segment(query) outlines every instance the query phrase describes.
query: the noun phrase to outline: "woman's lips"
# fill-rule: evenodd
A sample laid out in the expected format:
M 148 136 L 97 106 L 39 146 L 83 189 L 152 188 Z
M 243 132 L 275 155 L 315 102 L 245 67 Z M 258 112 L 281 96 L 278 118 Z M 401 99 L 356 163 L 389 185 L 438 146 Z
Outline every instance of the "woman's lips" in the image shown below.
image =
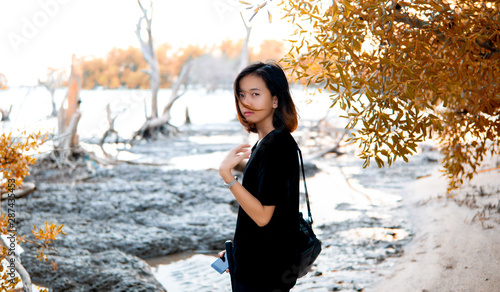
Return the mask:
M 254 112 L 249 111 L 245 111 L 244 114 L 245 116 L 249 116 L 253 114 Z

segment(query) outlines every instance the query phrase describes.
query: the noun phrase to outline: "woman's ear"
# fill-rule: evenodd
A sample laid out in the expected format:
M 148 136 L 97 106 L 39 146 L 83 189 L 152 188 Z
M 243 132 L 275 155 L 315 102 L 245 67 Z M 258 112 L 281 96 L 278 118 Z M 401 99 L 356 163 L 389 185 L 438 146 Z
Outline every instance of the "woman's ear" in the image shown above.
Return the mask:
M 273 102 L 273 107 L 275 110 L 278 106 L 278 100 L 277 96 L 273 96 L 272 100 Z

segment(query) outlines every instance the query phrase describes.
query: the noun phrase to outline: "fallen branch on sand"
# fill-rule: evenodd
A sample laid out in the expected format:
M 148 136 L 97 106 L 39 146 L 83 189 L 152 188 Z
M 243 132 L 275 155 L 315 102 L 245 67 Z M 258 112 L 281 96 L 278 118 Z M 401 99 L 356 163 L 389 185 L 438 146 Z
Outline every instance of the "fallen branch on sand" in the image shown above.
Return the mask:
M 15 198 L 17 199 L 25 196 L 34 191 L 35 191 L 36 187 L 34 183 L 26 182 L 24 182 L 21 187 L 21 188 L 16 190 L 15 194 Z M 7 195 L 11 193 L 2 193 L 1 196 L 1 200 L 4 200 L 9 198 Z

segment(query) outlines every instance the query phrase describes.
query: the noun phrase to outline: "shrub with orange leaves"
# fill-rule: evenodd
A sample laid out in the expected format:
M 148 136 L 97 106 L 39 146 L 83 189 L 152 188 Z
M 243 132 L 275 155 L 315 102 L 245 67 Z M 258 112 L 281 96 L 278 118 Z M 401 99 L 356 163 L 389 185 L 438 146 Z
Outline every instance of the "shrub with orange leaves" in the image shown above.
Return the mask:
M 59 226 L 50 222 L 45 222 L 44 230 L 43 228 L 38 229 L 35 225 L 32 232 L 36 239 L 35 241 L 25 239 L 25 235 L 21 237 L 16 234 L 15 236 L 18 244 L 22 242 L 29 242 L 36 245 L 41 249 L 36 250 L 39 254 L 35 257 L 42 261 L 48 261 L 48 257 L 43 253 L 47 249 L 51 249 L 51 243 L 55 240 L 59 234 L 63 235 L 67 234 L 62 229 L 64 224 Z M 0 263 L 0 291 L 12 291 L 21 280 L 18 276 L 14 278 L 4 268 Z M 2 213 L 0 216 L 0 234 L 9 234 L 9 227 L 11 223 L 8 216 Z M 2 246 L 0 249 L 0 262 L 7 260 L 12 254 L 12 250 L 7 249 L 7 247 Z M 57 263 L 52 260 L 50 261 L 53 270 L 57 270 Z M 49 292 L 45 289 L 41 289 L 40 292 Z
M 25 177 L 29 175 L 29 166 L 35 163 L 36 159 L 29 154 L 29 151 L 35 151 L 40 146 L 47 141 L 47 134 L 42 134 L 41 131 L 27 135 L 26 131 L 22 131 L 17 137 L 13 138 L 12 133 L 0 135 L 0 172 L 4 178 L 0 182 L 0 187 L 2 191 L 8 191 L 10 194 L 15 193 L 15 189 L 21 186 Z M 45 223 L 45 229 L 38 229 L 34 227 L 33 233 L 35 237 L 36 241 L 27 240 L 16 233 L 15 222 L 15 196 L 9 196 L 9 200 L 7 200 L 7 205 L 9 209 L 8 215 L 3 213 L 0 216 L 0 234 L 14 236 L 17 243 L 28 241 L 41 247 L 38 251 L 40 254 L 37 258 L 47 261 L 48 260 L 43 251 L 49 247 L 52 242 L 60 234 L 66 234 L 62 231 L 63 225 L 59 226 L 52 223 Z M 0 291 L 12 291 L 20 280 L 18 277 L 13 278 L 0 263 Z M 5 247 L 0 249 L 0 262 L 7 259 L 13 255 L 13 252 Z M 55 263 L 51 262 L 54 269 L 58 266 Z M 24 135 L 28 136 L 21 138 Z
M 4 177 L 0 182 L 0 192 L 6 192 L 6 181 L 13 178 L 17 187 L 21 186 L 25 177 L 29 175 L 29 166 L 35 163 L 36 159 L 26 153 L 31 150 L 35 150 L 47 141 L 47 134 L 42 134 L 40 130 L 38 133 L 31 133 L 21 141 L 21 135 L 27 135 L 26 131 L 22 131 L 17 137 L 12 137 L 12 133 L 7 134 L 3 132 L 0 136 L 0 171 Z
M 57 226 L 56 224 L 52 223 L 45 222 L 45 229 L 39 229 L 35 226 L 32 232 L 36 239 L 42 242 L 37 244 L 42 248 L 38 250 L 39 254 L 37 257 L 38 259 L 48 261 L 48 259 L 44 252 L 45 249 L 49 248 L 52 241 L 56 240 L 57 235 L 60 234 L 64 235 L 67 234 L 62 231 L 64 224 Z M 53 264 L 54 269 L 58 266 L 51 260 L 52 266 Z
M 472 179 L 486 154 L 497 155 L 500 149 L 500 14 L 498 1 L 446 0 L 417 1 L 359 0 L 320 1 L 282 0 L 281 5 L 288 15 L 284 17 L 296 25 L 296 34 L 290 40 L 294 45 L 283 61 L 296 79 L 307 80 L 307 84 L 319 85 L 331 93 L 332 106 L 338 104 L 345 111 L 349 129 L 355 130 L 353 140 L 359 144 L 362 150 L 360 157 L 365 160 L 364 166 L 368 166 L 373 157 L 380 167 L 384 165 L 384 156 L 390 166 L 398 158 L 408 161 L 407 156 L 415 154 L 418 143 L 430 138 L 436 138 L 441 148 L 444 171 L 449 180 L 449 189 L 457 188 L 467 179 Z

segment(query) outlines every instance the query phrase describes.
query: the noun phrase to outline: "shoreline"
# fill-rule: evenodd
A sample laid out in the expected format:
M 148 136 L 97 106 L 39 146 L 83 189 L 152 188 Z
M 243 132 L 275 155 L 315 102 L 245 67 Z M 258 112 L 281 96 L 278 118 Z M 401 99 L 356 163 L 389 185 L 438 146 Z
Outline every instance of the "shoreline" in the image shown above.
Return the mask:
M 472 181 L 468 182 L 460 189 L 453 192 L 453 199 L 445 197 L 447 182 L 435 168 L 432 175 L 409 184 L 406 188 L 405 207 L 409 210 L 410 216 L 416 227 L 414 239 L 408 244 L 403 255 L 389 272 L 384 274 L 382 279 L 367 291 L 479 291 L 498 291 L 500 284 L 500 206 L 500 191 L 499 173 L 497 169 L 477 174 Z M 490 203 L 495 204 L 498 211 L 486 214 L 487 221 L 472 220 L 480 213 L 482 208 Z M 478 187 L 483 190 L 492 192 L 486 195 L 476 195 Z M 488 165 L 483 165 L 483 169 L 488 169 Z

